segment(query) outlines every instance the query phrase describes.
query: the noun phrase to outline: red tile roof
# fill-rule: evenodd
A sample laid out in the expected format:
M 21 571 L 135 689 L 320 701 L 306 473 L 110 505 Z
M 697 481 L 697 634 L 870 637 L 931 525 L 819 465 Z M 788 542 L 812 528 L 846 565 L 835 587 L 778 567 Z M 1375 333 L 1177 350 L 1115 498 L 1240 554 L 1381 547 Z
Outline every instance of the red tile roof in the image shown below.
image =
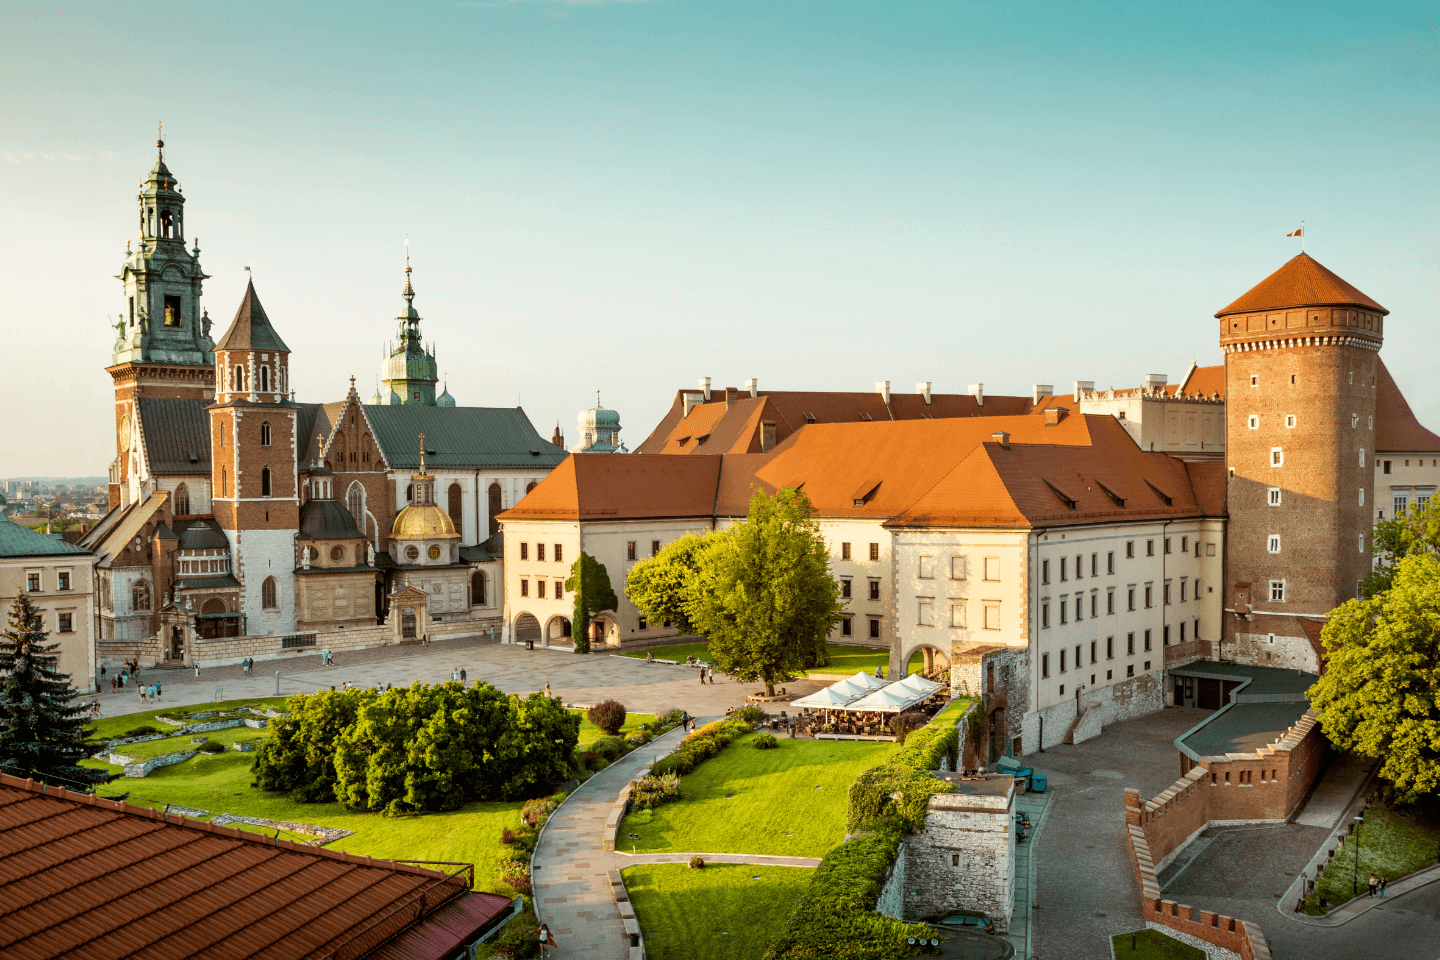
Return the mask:
M 1420 424 L 1383 362 L 1377 359 L 1376 432 L 1376 452 L 1440 452 L 1440 437 Z
M 1209 397 L 1216 394 L 1223 398 L 1226 392 L 1225 369 L 1224 364 L 1202 367 L 1197 365 L 1193 366 L 1180 386 L 1179 393 L 1184 396 L 1194 396 Z
M 469 877 L 315 848 L 80 794 L 0 774 L 0 955 L 10 960 L 172 958 L 283 960 L 356 957 L 390 940 L 426 911 L 468 895 Z
M 1388 310 L 1303 252 L 1292 259 L 1214 316 L 1221 317 L 1232 314 L 1258 312 L 1305 306 L 1362 306 L 1388 315 Z
M 499 515 L 501 520 L 651 519 L 713 515 L 719 485 L 722 457 L 714 454 L 689 457 L 658 457 L 629 454 L 572 453 L 515 506 Z

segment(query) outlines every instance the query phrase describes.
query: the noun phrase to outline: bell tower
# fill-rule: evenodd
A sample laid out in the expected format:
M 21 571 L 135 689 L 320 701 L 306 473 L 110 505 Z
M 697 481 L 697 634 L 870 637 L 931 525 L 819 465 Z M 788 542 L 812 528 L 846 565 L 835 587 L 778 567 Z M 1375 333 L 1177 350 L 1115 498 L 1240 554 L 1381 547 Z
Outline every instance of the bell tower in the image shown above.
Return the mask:
M 384 385 L 377 391 L 376 403 L 384 404 L 437 406 L 436 390 L 438 367 L 432 342 L 428 351 L 420 334 L 420 317 L 413 305 L 415 294 L 410 276 L 412 271 L 407 253 L 405 272 L 406 280 L 402 293 L 405 303 L 404 312 L 397 318 L 399 326 L 397 343 L 387 348 L 382 380 Z M 450 401 L 439 405 L 454 406 L 454 401 L 446 391 L 445 397 Z
M 1303 252 L 1217 314 L 1226 371 L 1226 439 L 1228 527 L 1226 541 L 1225 624 L 1220 654 L 1240 662 L 1317 671 L 1322 667 L 1319 633 L 1330 611 L 1357 594 L 1357 585 L 1371 569 L 1370 537 L 1373 509 L 1376 392 L 1378 357 L 1387 309 Z
M 112 349 L 112 365 L 107 368 L 115 388 L 117 455 L 110 472 L 111 506 L 117 505 L 135 467 L 131 446 L 136 433 L 136 401 L 140 398 L 209 400 L 214 398 L 213 343 L 209 335 L 210 321 L 201 308 L 202 283 L 207 277 L 200 266 L 198 242 L 187 252 L 183 237 L 185 197 L 163 158 L 164 140 L 157 140 L 157 160 L 138 194 L 139 235 L 136 247 L 128 243 L 119 276 L 126 296 L 118 319 L 111 322 L 116 336 Z

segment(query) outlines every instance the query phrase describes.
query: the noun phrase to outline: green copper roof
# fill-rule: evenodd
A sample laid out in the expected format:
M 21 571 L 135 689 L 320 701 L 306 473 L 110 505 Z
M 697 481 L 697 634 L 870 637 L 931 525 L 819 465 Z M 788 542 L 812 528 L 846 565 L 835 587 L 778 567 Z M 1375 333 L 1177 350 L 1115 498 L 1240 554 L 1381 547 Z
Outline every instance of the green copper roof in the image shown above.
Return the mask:
M 0 517 L 0 557 L 14 558 L 48 556 L 89 556 L 86 551 L 51 536 L 31 530 L 4 517 Z
M 426 466 L 440 468 L 469 468 L 539 466 L 549 468 L 563 461 L 567 452 L 539 436 L 522 408 L 487 408 L 408 405 L 366 405 L 364 411 L 391 469 L 419 468 L 418 434 L 424 433 L 427 451 Z

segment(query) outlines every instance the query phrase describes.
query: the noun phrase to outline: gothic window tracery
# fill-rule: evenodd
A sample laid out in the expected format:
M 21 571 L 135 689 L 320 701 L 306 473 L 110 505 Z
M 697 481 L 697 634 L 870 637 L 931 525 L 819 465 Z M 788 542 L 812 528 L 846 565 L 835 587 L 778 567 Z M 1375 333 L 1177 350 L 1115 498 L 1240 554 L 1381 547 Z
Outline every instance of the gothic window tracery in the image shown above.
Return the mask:
M 190 500 L 188 488 L 184 482 L 177 485 L 173 497 L 173 514 L 182 516 L 190 514 Z
M 265 609 L 274 609 L 278 608 L 277 595 L 277 582 L 273 576 L 265 579 L 262 585 L 262 607 Z
M 132 611 L 149 611 L 151 607 L 151 593 L 148 581 L 141 579 L 135 583 L 132 589 Z

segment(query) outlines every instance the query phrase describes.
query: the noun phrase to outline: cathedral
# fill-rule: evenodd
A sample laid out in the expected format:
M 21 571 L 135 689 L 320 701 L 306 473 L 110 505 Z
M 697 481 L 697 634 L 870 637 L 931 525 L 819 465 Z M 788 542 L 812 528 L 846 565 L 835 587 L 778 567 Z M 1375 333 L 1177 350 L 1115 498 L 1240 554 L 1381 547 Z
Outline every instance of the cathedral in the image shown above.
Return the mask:
M 229 325 L 215 340 L 203 299 L 199 241 L 184 245 L 184 195 L 157 142 L 158 157 L 138 196 L 139 243 L 128 245 L 119 275 L 126 299 L 107 371 L 114 385 L 116 454 L 109 471 L 109 511 L 80 544 L 98 557 L 99 661 L 189 662 L 268 658 L 311 647 L 355 648 L 487 630 L 500 625 L 503 557 L 497 515 L 517 502 L 567 456 L 564 449 L 541 437 L 521 408 L 461 407 L 439 382 L 434 346 L 424 341 L 408 257 L 397 341 L 386 348 L 380 386 L 366 404 L 351 381 L 343 398 L 331 403 L 300 403 L 291 377 L 290 350 L 250 282 Z

